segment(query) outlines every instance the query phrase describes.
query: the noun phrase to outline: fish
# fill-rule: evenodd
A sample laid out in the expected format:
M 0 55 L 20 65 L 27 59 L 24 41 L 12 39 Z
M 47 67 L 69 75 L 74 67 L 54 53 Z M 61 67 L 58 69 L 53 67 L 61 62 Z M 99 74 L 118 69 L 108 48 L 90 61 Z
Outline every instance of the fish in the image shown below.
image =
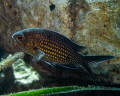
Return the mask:
M 82 54 L 82 52 L 86 50 L 87 47 L 85 46 L 81 46 L 77 44 L 68 38 L 61 34 L 57 32 L 47 29 L 40 28 L 34 27 L 36 28 L 29 28 L 18 31 L 12 34 L 12 38 L 13 40 L 18 46 L 23 51 L 34 57 L 33 58 L 32 61 L 42 61 L 54 67 L 57 65 L 60 66 L 67 68 L 74 69 L 80 69 L 81 66 L 86 70 L 92 79 L 95 83 L 97 85 L 94 75 L 94 74 L 90 66 L 92 65 L 90 64 L 98 64 L 116 57 L 109 55 L 87 56 Z

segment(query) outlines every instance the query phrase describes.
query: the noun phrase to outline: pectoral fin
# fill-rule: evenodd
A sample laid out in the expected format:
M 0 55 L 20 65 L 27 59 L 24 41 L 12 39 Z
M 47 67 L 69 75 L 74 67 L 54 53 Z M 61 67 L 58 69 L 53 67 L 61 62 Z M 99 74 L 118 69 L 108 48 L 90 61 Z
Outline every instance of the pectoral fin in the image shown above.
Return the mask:
M 42 57 L 46 55 L 45 54 L 43 51 L 36 49 L 35 50 L 35 55 L 34 53 L 32 61 L 37 61 L 41 60 Z

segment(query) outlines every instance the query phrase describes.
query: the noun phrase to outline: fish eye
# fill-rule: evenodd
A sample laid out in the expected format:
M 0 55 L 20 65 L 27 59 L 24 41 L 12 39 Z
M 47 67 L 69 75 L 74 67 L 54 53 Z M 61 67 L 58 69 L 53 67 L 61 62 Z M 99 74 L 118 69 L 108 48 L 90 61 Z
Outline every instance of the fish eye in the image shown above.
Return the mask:
M 24 35 L 19 35 L 18 38 L 19 41 L 24 41 L 25 39 Z

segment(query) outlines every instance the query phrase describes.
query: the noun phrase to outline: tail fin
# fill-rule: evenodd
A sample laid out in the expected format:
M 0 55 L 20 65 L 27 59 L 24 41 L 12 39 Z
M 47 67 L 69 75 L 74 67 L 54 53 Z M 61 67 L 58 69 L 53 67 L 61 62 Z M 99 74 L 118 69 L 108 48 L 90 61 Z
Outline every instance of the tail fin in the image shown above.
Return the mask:
M 110 59 L 115 58 L 114 56 L 104 55 L 102 56 L 84 56 L 84 60 L 85 60 L 84 64 L 81 65 L 84 67 L 84 68 L 88 73 L 92 79 L 95 83 L 97 86 L 97 83 L 96 83 L 94 75 L 90 67 L 91 64 L 96 64 L 101 63 Z

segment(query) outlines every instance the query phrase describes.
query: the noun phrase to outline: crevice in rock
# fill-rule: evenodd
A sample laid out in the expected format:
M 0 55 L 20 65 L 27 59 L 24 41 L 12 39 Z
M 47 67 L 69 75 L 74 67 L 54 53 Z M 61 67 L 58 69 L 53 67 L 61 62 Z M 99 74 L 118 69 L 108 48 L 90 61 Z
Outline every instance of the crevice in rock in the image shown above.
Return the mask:
M 55 8 L 55 5 L 53 4 L 52 3 L 49 7 L 52 12 Z

